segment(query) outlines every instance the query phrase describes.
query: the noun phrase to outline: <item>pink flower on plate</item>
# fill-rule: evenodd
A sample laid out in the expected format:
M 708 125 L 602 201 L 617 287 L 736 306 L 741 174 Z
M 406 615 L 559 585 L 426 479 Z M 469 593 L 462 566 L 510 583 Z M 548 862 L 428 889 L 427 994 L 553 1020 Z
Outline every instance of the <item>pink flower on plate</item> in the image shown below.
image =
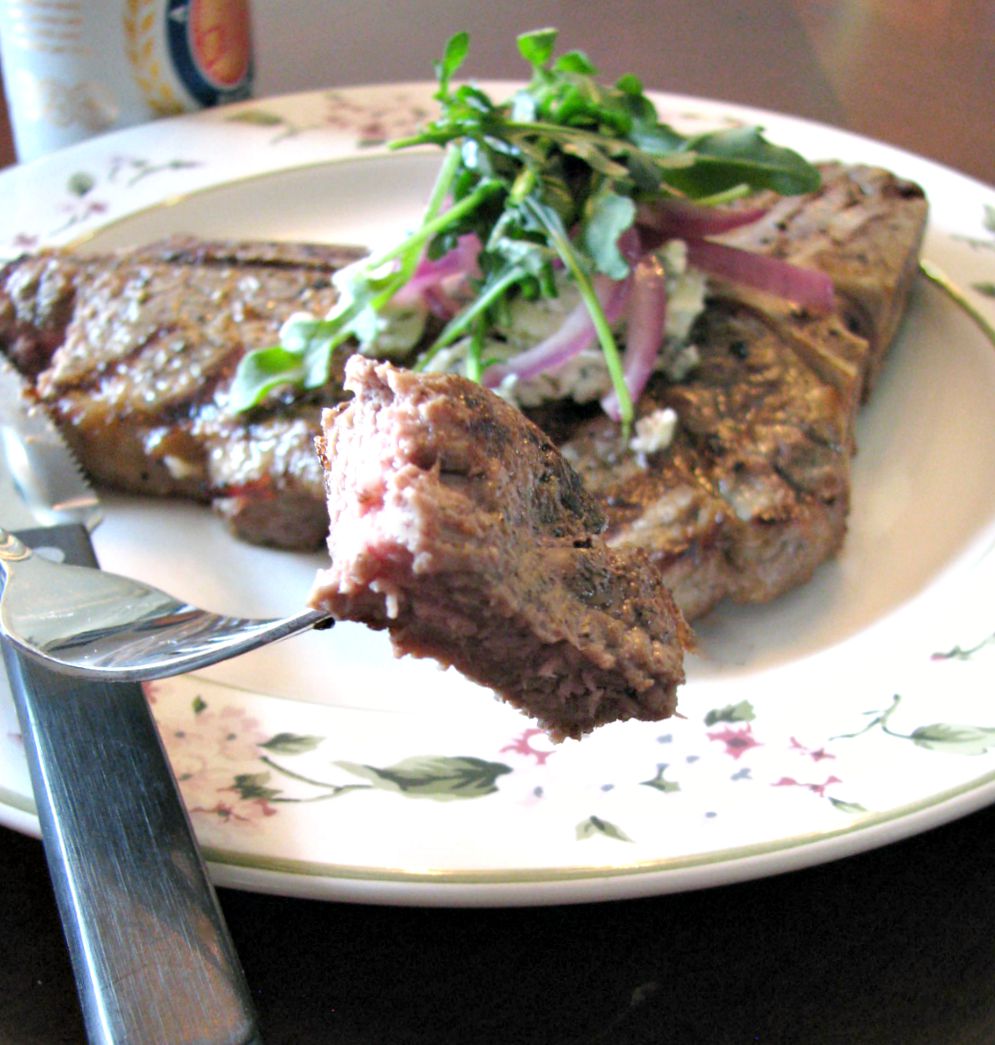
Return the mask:
M 328 93 L 325 99 L 327 105 L 324 121 L 327 126 L 355 134 L 359 146 L 375 145 L 413 132 L 423 125 L 428 115 L 428 110 L 404 92 L 399 92 L 381 101 L 365 100 L 361 101 L 333 91 Z
M 812 792 L 820 797 L 826 797 L 826 790 L 834 784 L 841 783 L 841 779 L 831 774 L 822 784 L 814 783 L 805 783 L 789 777 L 783 777 L 772 784 L 772 786 L 779 787 L 791 786 L 804 788 Z
M 822 747 L 815 749 L 808 748 L 797 740 L 795 737 L 790 737 L 790 747 L 794 750 L 807 755 L 815 762 L 827 759 L 836 759 L 835 755 L 827 751 Z
M 722 741 L 725 745 L 725 753 L 731 757 L 738 760 L 744 753 L 754 747 L 763 746 L 753 737 L 751 725 L 749 723 L 738 729 L 728 727 L 719 731 L 706 733 L 710 740 Z
M 239 763 L 256 762 L 260 756 L 259 746 L 268 739 L 256 718 L 249 716 L 243 708 L 227 706 L 218 711 L 205 708 L 181 720 L 165 718 L 160 721 L 160 730 L 174 766 L 179 762 L 192 762 L 194 767 L 220 760 Z
M 234 762 L 251 761 L 259 758 L 259 746 L 269 739 L 268 734 L 262 733 L 258 719 L 248 715 L 244 709 L 228 706 L 217 713 L 216 721 L 211 724 L 216 731 L 214 735 L 219 756 L 228 761 Z
M 163 717 L 159 722 L 159 728 L 184 800 L 190 813 L 209 814 L 224 821 L 256 822 L 277 812 L 269 800 L 275 794 L 264 785 L 269 774 L 260 766 L 261 746 L 269 737 L 260 730 L 259 722 L 242 708 L 227 706 L 215 711 L 195 704 L 191 714 L 178 718 Z
M 533 757 L 537 766 L 544 765 L 551 755 L 555 753 L 555 748 L 537 748 L 533 742 L 536 738 L 546 737 L 546 733 L 542 730 L 537 728 L 528 728 L 515 738 L 511 742 L 500 749 L 501 754 L 507 752 Z
M 181 782 L 180 787 L 190 815 L 200 814 L 209 816 L 222 822 L 255 825 L 277 813 L 277 808 L 270 803 L 268 790 L 250 777 L 239 776 L 233 779 L 218 772 Z

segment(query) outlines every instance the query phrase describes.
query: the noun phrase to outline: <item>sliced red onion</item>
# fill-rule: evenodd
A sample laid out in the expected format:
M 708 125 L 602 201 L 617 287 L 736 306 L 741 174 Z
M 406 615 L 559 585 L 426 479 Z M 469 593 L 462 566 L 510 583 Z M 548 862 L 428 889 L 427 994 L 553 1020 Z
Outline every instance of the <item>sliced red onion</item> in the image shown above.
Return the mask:
M 704 239 L 758 221 L 768 212 L 761 208 L 716 208 L 674 199 L 638 206 L 635 224 L 620 237 L 619 249 L 633 270 L 625 280 L 615 281 L 603 276 L 594 277 L 594 288 L 609 324 L 614 326 L 627 312 L 627 333 L 622 365 L 624 379 L 632 401 L 636 403 L 647 385 L 664 343 L 667 311 L 666 273 L 658 258 L 647 250 L 668 239 L 684 239 L 689 263 L 707 273 L 779 296 L 820 314 L 835 309 L 833 282 L 822 272 L 797 266 L 783 260 Z M 459 310 L 459 294 L 469 278 L 479 274 L 478 259 L 482 246 L 476 234 L 462 236 L 453 250 L 437 260 L 421 259 L 411 279 L 393 298 L 399 305 L 423 304 L 445 320 Z M 594 344 L 598 335 L 585 303 L 581 300 L 553 334 L 538 344 L 484 371 L 483 383 L 493 389 L 510 375 L 524 381 L 558 368 Z M 613 390 L 602 399 L 602 408 L 615 421 L 621 420 L 617 395 Z
M 698 238 L 717 235 L 754 222 L 765 216 L 767 212 L 765 208 L 725 208 L 706 206 L 680 199 L 668 199 L 648 204 L 642 204 L 637 208 L 636 225 L 653 231 L 668 239 Z
M 463 282 L 457 277 L 451 277 L 444 283 L 423 287 L 420 294 L 421 301 L 431 313 L 446 322 L 458 313 L 461 306 L 459 301 L 453 294 L 449 293 L 449 286 L 455 279 L 457 283 L 456 293 Z M 400 297 L 400 293 L 395 296 L 395 300 Z M 402 298 L 401 305 L 406 304 Z
M 618 249 L 627 262 L 633 265 L 645 254 L 646 248 L 642 242 L 640 231 L 635 224 L 627 228 L 618 239 Z
M 794 265 L 780 259 L 701 239 L 687 239 L 688 263 L 707 273 L 776 295 L 818 313 L 828 313 L 835 309 L 835 295 L 832 280 L 823 272 Z
M 422 257 L 409 281 L 394 295 L 393 301 L 400 306 L 410 306 L 425 301 L 432 306 L 431 292 L 442 287 L 444 292 L 454 281 L 459 282 L 480 274 L 477 261 L 482 245 L 475 233 L 460 236 L 455 247 L 437 259 L 430 259 L 426 256 Z
M 667 309 L 666 276 L 664 269 L 655 255 L 649 254 L 640 260 L 633 273 L 631 293 L 629 299 L 626 344 L 622 362 L 625 383 L 633 403 L 639 399 L 653 371 L 664 341 Z M 601 399 L 602 407 L 611 419 L 618 422 L 621 418 L 617 393 L 613 391 Z
M 554 333 L 533 347 L 487 369 L 483 377 L 485 385 L 492 388 L 497 386 L 508 376 L 513 374 L 521 380 L 527 380 L 541 373 L 559 367 L 592 345 L 598 335 L 585 303 L 580 301 Z M 614 325 L 621 317 L 628 296 L 629 280 L 615 281 L 599 275 L 593 281 L 595 291 L 609 324 Z

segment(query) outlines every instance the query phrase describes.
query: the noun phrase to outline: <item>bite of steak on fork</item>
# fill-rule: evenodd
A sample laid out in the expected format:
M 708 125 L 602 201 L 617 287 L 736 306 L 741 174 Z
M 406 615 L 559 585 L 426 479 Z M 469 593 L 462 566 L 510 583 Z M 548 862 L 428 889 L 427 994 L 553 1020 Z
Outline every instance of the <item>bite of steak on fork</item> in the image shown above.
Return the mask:
M 330 566 L 318 574 L 310 602 L 337 617 L 388 630 L 397 652 L 432 657 L 484 685 L 537 720 L 554 738 L 577 737 L 607 722 L 632 718 L 654 720 L 673 714 L 691 632 L 644 552 L 609 550 L 602 537 L 603 513 L 549 439 L 519 411 L 486 389 L 453 374 L 419 374 L 355 356 L 346 365 L 346 385 L 354 399 L 325 412 L 318 447 L 325 468 L 330 520 Z

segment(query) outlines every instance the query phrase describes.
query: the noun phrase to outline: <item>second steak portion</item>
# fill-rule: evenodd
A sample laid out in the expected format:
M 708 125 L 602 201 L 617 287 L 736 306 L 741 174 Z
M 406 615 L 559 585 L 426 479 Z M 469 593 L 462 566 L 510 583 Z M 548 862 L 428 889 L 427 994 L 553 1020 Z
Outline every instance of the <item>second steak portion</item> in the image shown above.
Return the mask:
M 334 362 L 333 380 L 320 399 L 304 396 L 272 401 L 249 416 L 233 416 L 227 409 L 228 389 L 238 362 L 247 350 L 276 343 L 282 323 L 297 310 L 324 315 L 336 301 L 331 275 L 362 253 L 354 249 L 303 244 L 206 242 L 180 236 L 136 250 L 91 256 L 50 251 L 20 259 L 0 270 L 0 345 L 20 370 L 34 380 L 37 393 L 96 482 L 140 494 L 188 496 L 211 503 L 241 537 L 253 542 L 296 548 L 319 548 L 327 529 L 320 466 L 312 450 L 322 404 L 340 399 L 343 355 Z
M 521 414 L 489 391 L 456 375 L 422 375 L 354 356 L 346 366 L 346 387 L 355 394 L 351 401 L 325 413 L 319 451 L 325 466 L 330 520 L 330 567 L 318 575 L 310 602 L 338 617 L 388 629 L 398 652 L 432 657 L 456 668 L 533 717 L 555 737 L 577 737 L 604 723 L 632 718 L 655 720 L 673 714 L 690 634 L 667 589 L 642 552 L 615 553 L 604 544 L 602 513 L 548 438 Z
M 679 416 L 678 434 L 669 448 L 642 461 L 618 453 L 615 427 L 603 417 L 562 414 L 546 421 L 556 429 L 563 451 L 607 513 L 609 543 L 616 548 L 643 548 L 652 557 L 689 620 L 701 615 L 725 597 L 742 602 L 764 602 L 806 581 L 818 565 L 839 551 L 847 529 L 857 410 L 869 395 L 902 316 L 916 272 L 928 205 L 919 187 L 878 168 L 825 165 L 821 190 L 808 196 L 759 198 L 769 209 L 764 218 L 726 237 L 731 244 L 827 272 L 835 282 L 838 310 L 827 316 L 810 315 L 786 301 L 716 281 L 693 334 L 702 363 L 678 385 L 655 379 L 637 405 L 641 415 L 668 406 Z

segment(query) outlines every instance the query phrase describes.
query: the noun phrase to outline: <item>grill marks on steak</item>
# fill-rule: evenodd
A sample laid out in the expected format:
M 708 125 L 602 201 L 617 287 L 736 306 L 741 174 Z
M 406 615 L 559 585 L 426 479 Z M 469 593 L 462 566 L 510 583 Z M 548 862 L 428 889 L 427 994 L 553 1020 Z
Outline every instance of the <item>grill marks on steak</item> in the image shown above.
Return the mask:
M 317 576 L 310 603 L 337 616 L 389 631 L 396 650 L 449 663 L 532 716 L 556 737 L 577 737 L 606 722 L 627 718 L 660 719 L 673 713 L 689 633 L 672 599 L 642 552 L 614 552 L 604 544 L 602 511 L 544 433 L 493 393 L 456 375 L 421 375 L 354 356 L 346 366 L 346 387 L 356 394 L 350 402 L 325 412 L 318 447 L 325 468 L 329 509 L 331 566 Z
M 847 344 L 806 316 L 796 328 L 797 318 L 776 307 L 778 302 L 765 301 L 762 307 L 774 320 L 825 341 L 824 353 L 859 371 L 858 399 L 866 402 L 900 322 L 911 286 L 918 273 L 918 256 L 927 217 L 927 203 L 921 187 L 879 168 L 835 163 L 821 165 L 823 184 L 818 193 L 797 197 L 761 196 L 756 203 L 769 207 L 767 215 L 758 222 L 727 234 L 725 242 L 822 270 L 832 278 L 842 304 L 839 318 L 857 340 Z
M 920 189 L 877 169 L 825 167 L 823 190 L 809 197 L 760 200 L 771 207 L 765 218 L 726 237 L 726 241 L 830 272 L 842 305 L 836 315 L 813 317 L 785 302 L 731 285 L 717 285 L 692 336 L 702 355 L 701 365 L 678 386 L 655 379 L 639 404 L 640 415 L 668 405 L 678 413 L 680 429 L 671 447 L 644 464 L 617 453 L 615 428 L 603 417 L 560 413 L 550 422 L 564 453 L 607 512 L 609 544 L 617 548 L 643 547 L 655 562 L 685 615 L 692 620 L 726 597 L 743 602 L 766 601 L 807 580 L 817 565 L 837 552 L 845 537 L 856 412 L 869 393 L 898 325 L 917 266 L 927 207 Z
M 671 448 L 643 465 L 628 455 L 618 455 L 616 428 L 597 417 L 579 426 L 563 444 L 564 453 L 580 472 L 589 490 L 606 504 L 609 543 L 617 547 L 643 547 L 659 567 L 689 618 L 699 615 L 725 595 L 741 601 L 766 600 L 807 577 L 818 563 L 837 550 L 844 534 L 849 486 L 850 430 L 840 395 L 790 352 L 757 313 L 717 300 L 700 323 L 697 340 L 703 357 L 698 370 L 678 386 L 655 381 L 640 406 L 640 413 L 668 405 L 677 411 L 681 426 Z
M 96 481 L 138 493 L 189 496 L 211 502 L 240 535 L 252 541 L 294 547 L 318 547 L 328 528 L 321 490 L 321 470 L 313 454 L 313 438 L 319 426 L 320 404 L 305 397 L 274 403 L 245 419 L 226 413 L 227 390 L 238 362 L 245 350 L 274 343 L 284 320 L 296 310 L 325 314 L 336 299 L 330 278 L 336 269 L 360 256 L 357 250 L 301 244 L 207 242 L 178 237 L 138 250 L 98 256 L 45 252 L 8 265 L 0 276 L 0 341 L 19 369 L 35 378 L 37 395 L 48 407 Z M 324 399 L 341 397 L 340 384 L 333 382 Z

